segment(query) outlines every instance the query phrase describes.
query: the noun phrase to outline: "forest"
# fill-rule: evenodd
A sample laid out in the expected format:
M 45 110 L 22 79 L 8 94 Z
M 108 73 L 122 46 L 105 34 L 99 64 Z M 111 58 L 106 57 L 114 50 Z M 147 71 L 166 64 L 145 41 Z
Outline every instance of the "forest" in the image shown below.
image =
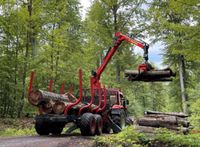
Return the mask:
M 200 4 L 199 0 L 110 0 L 93 0 L 84 17 L 83 16 L 83 7 L 79 0 L 0 0 L 0 118 L 18 118 L 38 113 L 36 109 L 28 103 L 27 94 L 29 83 L 29 78 L 32 71 L 35 71 L 36 77 L 33 86 L 44 90 L 48 90 L 49 80 L 53 80 L 53 91 L 59 94 L 62 83 L 65 83 L 65 91 L 69 90 L 71 85 L 75 91 L 79 87 L 78 76 L 78 71 L 81 67 L 83 71 L 83 88 L 89 88 L 91 72 L 99 67 L 109 48 L 112 45 L 115 32 L 121 32 L 124 34 L 136 34 L 148 40 L 150 45 L 149 52 L 151 52 L 151 46 L 158 44 L 158 42 L 164 46 L 162 50 L 162 65 L 169 67 L 176 72 L 176 76 L 172 82 L 131 82 L 124 78 L 124 70 L 129 69 L 137 69 L 137 66 L 143 62 L 143 58 L 134 51 L 139 49 L 134 46 L 127 43 L 123 43 L 108 65 L 101 77 L 101 83 L 108 88 L 118 88 L 122 90 L 125 96 L 129 101 L 128 111 L 131 116 L 138 117 L 142 116 L 146 110 L 160 111 L 165 112 L 183 112 L 189 115 L 189 120 L 195 129 L 200 129 L 200 90 L 200 28 Z M 151 64 L 155 65 L 149 57 Z M 160 45 L 155 47 L 159 49 Z

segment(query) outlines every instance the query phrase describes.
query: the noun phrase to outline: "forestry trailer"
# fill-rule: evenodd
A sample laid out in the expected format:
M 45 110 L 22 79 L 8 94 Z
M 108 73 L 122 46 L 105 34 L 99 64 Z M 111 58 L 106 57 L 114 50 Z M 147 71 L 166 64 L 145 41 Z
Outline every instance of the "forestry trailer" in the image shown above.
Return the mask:
M 124 97 L 122 92 L 117 89 L 107 89 L 101 86 L 100 79 L 101 75 L 114 54 L 124 40 L 125 41 L 134 44 L 144 50 L 144 55 L 145 63 L 139 65 L 138 70 L 134 71 L 126 71 L 125 75 L 129 81 L 168 81 L 171 76 L 174 76 L 174 74 L 170 69 L 160 70 L 154 70 L 148 62 L 148 51 L 149 45 L 143 41 L 137 39 L 133 36 L 129 37 L 120 33 L 121 32 L 116 32 L 115 35 L 114 44 L 108 51 L 102 63 L 96 71 L 92 71 L 92 75 L 90 78 L 90 89 L 82 89 L 82 69 L 79 70 L 79 87 L 78 94 L 73 95 L 71 89 L 68 93 L 64 93 L 64 85 L 62 85 L 61 92 L 62 93 L 58 94 L 51 92 L 52 82 L 50 80 L 49 91 L 37 90 L 33 89 L 32 85 L 34 77 L 34 72 L 32 72 L 30 79 L 30 83 L 28 93 L 28 99 L 31 104 L 38 107 L 39 111 L 39 115 L 35 116 L 35 129 L 39 135 L 60 134 L 67 123 L 72 122 L 74 125 L 70 127 L 67 131 L 67 133 L 71 133 L 74 129 L 80 128 L 81 134 L 89 136 L 95 135 L 99 135 L 103 133 L 110 133 L 111 129 L 115 133 L 120 132 L 124 126 L 132 123 L 131 119 L 128 118 L 127 113 L 127 108 L 128 100 Z

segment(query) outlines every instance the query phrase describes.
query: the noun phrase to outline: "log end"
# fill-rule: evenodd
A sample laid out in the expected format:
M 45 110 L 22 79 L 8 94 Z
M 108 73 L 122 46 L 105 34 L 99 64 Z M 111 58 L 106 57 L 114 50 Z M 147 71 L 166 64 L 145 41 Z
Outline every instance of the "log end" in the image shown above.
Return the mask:
M 42 98 L 42 95 L 40 91 L 38 90 L 32 90 L 30 93 L 29 97 L 28 98 L 29 103 L 35 106 L 38 106 L 41 98 Z
M 55 104 L 53 106 L 53 112 L 57 114 L 62 114 L 64 112 L 65 108 L 66 107 L 64 102 L 59 101 L 55 102 Z
M 42 102 L 39 106 L 39 110 L 40 114 L 48 114 L 52 112 L 52 106 L 51 102 Z

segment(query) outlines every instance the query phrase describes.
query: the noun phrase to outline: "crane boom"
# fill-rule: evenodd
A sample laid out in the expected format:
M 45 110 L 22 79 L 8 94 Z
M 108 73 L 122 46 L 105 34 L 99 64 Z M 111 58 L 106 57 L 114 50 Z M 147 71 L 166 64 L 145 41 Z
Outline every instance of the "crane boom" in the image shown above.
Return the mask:
M 148 51 L 149 45 L 146 43 L 145 42 L 136 40 L 125 35 L 119 32 L 116 32 L 115 35 L 115 41 L 113 46 L 108 52 L 102 63 L 99 67 L 96 72 L 93 72 L 93 76 L 97 78 L 98 79 L 100 79 L 100 77 L 102 73 L 106 67 L 108 63 L 111 59 L 113 55 L 114 55 L 116 51 L 119 47 L 123 41 L 126 41 L 139 47 L 143 49 L 144 51 L 144 57 L 145 61 L 148 61 Z

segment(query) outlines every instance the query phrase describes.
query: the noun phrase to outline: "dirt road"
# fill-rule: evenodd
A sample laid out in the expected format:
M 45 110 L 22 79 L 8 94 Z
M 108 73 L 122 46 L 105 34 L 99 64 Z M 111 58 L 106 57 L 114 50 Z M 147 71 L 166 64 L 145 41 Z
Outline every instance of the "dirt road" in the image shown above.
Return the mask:
M 0 147 L 92 147 L 95 145 L 95 141 L 91 137 L 83 136 L 79 135 L 81 134 L 73 134 L 71 135 L 52 136 L 35 136 L 17 137 L 0 137 Z

